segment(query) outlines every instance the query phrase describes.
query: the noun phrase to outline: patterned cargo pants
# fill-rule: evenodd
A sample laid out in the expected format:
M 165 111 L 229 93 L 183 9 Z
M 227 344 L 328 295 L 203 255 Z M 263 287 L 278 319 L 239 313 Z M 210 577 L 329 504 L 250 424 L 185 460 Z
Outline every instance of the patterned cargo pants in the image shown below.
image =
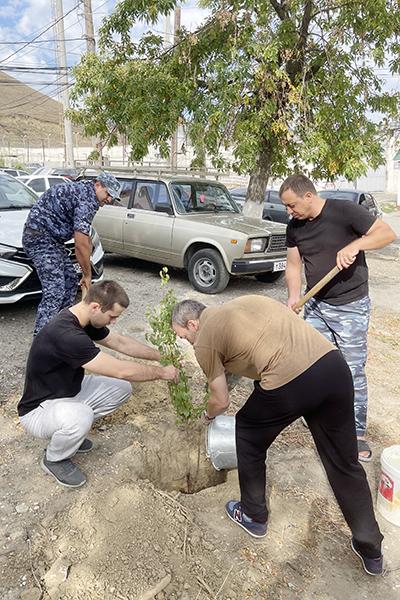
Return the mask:
M 334 306 L 313 298 L 305 304 L 304 319 L 320 332 L 340 350 L 352 373 L 354 388 L 354 402 L 356 429 L 358 437 L 366 433 L 368 396 L 367 383 L 365 371 L 367 356 L 367 334 L 368 330 L 371 304 L 368 296 L 359 300 L 340 306 Z
M 23 237 L 23 246 L 26 253 L 31 259 L 36 270 L 42 287 L 42 298 L 38 308 L 35 326 L 34 335 L 54 316 L 63 308 L 74 304 L 76 297 L 79 279 L 67 250 L 64 245 L 56 241 L 49 236 L 41 233 L 33 234 L 25 231 Z

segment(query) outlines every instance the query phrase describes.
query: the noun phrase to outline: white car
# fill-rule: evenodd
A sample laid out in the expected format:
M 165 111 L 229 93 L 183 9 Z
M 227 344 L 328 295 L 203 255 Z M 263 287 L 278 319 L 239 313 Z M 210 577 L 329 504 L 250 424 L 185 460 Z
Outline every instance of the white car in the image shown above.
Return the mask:
M 40 296 L 41 292 L 40 282 L 31 261 L 24 252 L 22 245 L 23 228 L 30 209 L 37 200 L 37 195 L 15 178 L 0 172 L 0 305 L 14 303 L 25 298 Z M 96 231 L 91 227 L 91 234 L 93 248 L 91 257 L 92 273 L 92 281 L 100 281 L 103 276 L 103 249 Z M 72 239 L 65 243 L 65 247 L 73 262 L 76 272 L 81 270 L 75 254 L 74 241 Z
M 40 176 L 30 175 L 32 176 L 28 176 L 18 177 L 18 180 L 22 181 L 26 185 L 37 193 L 39 196 L 51 187 L 58 184 L 63 183 L 70 183 L 69 179 L 59 176 L 54 176 L 50 175 Z
M 14 177 L 27 176 L 30 174 L 27 171 L 19 169 L 13 168 L 0 167 L 0 171 L 1 173 L 5 173 Z

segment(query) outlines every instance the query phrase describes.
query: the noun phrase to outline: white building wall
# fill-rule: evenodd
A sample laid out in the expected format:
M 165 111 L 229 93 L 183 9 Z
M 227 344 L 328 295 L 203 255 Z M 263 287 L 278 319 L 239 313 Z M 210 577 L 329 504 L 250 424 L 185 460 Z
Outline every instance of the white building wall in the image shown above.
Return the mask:
M 318 188 L 355 188 L 367 190 L 372 192 L 377 191 L 396 192 L 400 184 L 400 163 L 395 164 L 393 160 L 397 147 L 397 142 L 392 138 L 388 144 L 386 155 L 386 165 L 374 171 L 370 169 L 365 176 L 359 178 L 353 183 L 341 178 L 332 183 L 321 181 L 316 183 Z M 64 147 L 26 148 L 22 147 L 9 149 L 8 147 L 0 146 L 0 155 L 5 162 L 6 166 L 13 166 L 18 163 L 22 164 L 38 162 L 50 167 L 64 166 L 65 157 Z M 117 146 L 110 149 L 105 149 L 103 153 L 104 167 L 120 166 L 119 167 L 130 166 L 129 159 L 129 147 Z M 190 165 L 194 157 L 193 149 L 187 143 L 184 133 L 180 131 L 178 137 L 178 161 L 179 169 L 185 169 L 190 170 Z M 218 179 L 229 187 L 247 187 L 249 176 L 241 176 L 231 172 L 218 176 Z M 148 154 L 139 164 L 146 166 L 152 166 L 169 167 L 169 160 L 161 159 L 155 148 L 151 148 Z M 77 166 L 88 166 L 88 158 L 94 147 L 74 147 L 74 158 Z M 269 186 L 275 189 L 279 188 L 281 180 L 270 181 Z M 206 168 L 214 170 L 209 160 Z M 230 152 L 225 151 L 227 158 L 233 157 Z

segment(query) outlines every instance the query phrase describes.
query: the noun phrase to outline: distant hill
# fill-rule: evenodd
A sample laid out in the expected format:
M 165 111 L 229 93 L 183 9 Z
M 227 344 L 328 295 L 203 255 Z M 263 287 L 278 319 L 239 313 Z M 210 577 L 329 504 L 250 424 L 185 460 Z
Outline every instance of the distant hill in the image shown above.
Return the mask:
M 39 147 L 44 143 L 48 145 L 50 136 L 50 142 L 52 146 L 63 145 L 63 129 L 62 125 L 63 115 L 63 108 L 61 103 L 52 99 L 15 79 L 4 72 L 0 70 L 0 146 L 19 147 L 25 145 L 23 141 L 26 135 L 31 147 Z

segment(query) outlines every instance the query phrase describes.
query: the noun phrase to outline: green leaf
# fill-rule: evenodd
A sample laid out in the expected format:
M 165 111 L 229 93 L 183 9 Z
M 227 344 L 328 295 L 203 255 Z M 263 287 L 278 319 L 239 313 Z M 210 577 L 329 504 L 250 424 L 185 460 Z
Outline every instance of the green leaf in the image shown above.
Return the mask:
M 173 47 L 165 50 L 161 37 L 147 30 L 137 44 L 130 39 L 130 28 L 138 20 L 153 24 L 178 4 L 172 0 L 121 0 L 101 28 L 100 55 L 87 55 L 74 70 L 76 81 L 73 91 L 70 118 L 83 127 L 87 135 L 98 136 L 112 145 L 118 143 L 118 136 L 126 135 L 132 160 L 141 160 L 153 146 L 164 159 L 169 156 L 171 135 L 178 123 L 184 124 L 194 149 L 193 167 L 205 166 L 207 157 L 218 170 L 231 168 L 266 186 L 269 177 L 283 177 L 294 170 L 306 172 L 319 179 L 333 179 L 340 175 L 352 179 L 383 163 L 382 143 L 385 122 L 398 116 L 399 95 L 388 91 L 376 67 L 383 66 L 394 74 L 400 73 L 399 47 L 400 17 L 397 0 L 354 0 L 350 2 L 295 0 L 289 2 L 261 0 L 202 0 L 211 13 L 208 19 L 195 33 L 182 28 Z M 235 158 L 231 165 L 225 151 L 229 146 Z

